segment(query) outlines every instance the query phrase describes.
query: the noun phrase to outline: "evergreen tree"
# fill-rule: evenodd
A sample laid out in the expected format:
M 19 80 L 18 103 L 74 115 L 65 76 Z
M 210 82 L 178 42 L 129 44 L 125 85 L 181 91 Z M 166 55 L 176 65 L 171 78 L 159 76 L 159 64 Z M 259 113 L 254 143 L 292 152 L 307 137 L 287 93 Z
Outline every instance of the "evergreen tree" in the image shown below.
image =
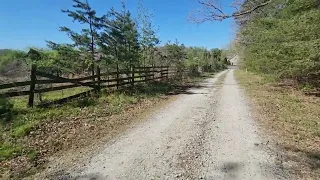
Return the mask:
M 118 12 L 113 9 L 112 8 L 108 14 L 108 19 L 104 19 L 103 28 L 104 32 L 102 34 L 102 38 L 104 41 L 104 51 L 110 53 L 112 61 L 118 66 L 120 65 L 121 67 L 128 68 L 133 65 L 138 63 L 139 57 L 139 43 L 138 38 L 139 36 L 136 24 L 133 20 L 130 12 L 126 10 L 124 2 L 123 4 L 121 12 Z
M 65 13 L 75 21 L 88 27 L 81 29 L 80 33 L 79 33 L 69 28 L 64 26 L 59 28 L 61 32 L 66 32 L 74 43 L 72 46 L 78 48 L 81 52 L 81 56 L 84 57 L 86 64 L 90 65 L 92 74 L 93 76 L 95 71 L 94 69 L 95 59 L 100 38 L 99 31 L 102 25 L 101 26 L 102 17 L 96 17 L 96 11 L 91 8 L 88 2 L 88 0 L 84 1 L 78 0 L 73 0 L 74 5 L 73 6 L 74 10 L 62 10 L 63 13 Z M 48 42 L 50 47 L 54 44 L 52 42 Z M 97 68 L 97 74 L 99 71 Z
M 165 46 L 168 60 L 170 61 L 170 65 L 175 65 L 178 69 L 182 69 L 184 65 L 183 61 L 185 60 L 187 56 L 186 57 L 185 47 L 182 43 L 181 45 L 176 39 L 175 43 L 171 44 L 169 41 Z
M 141 36 L 140 40 L 141 46 L 141 56 L 143 64 L 146 65 L 146 64 L 153 65 L 155 64 L 154 59 L 155 46 L 159 44 L 159 39 L 156 34 L 156 31 L 153 24 L 152 19 L 154 16 L 150 12 L 149 14 L 148 9 L 145 8 L 143 4 L 143 0 L 140 0 L 139 3 L 138 12 L 138 16 L 140 24 L 140 32 Z M 149 59 L 150 62 L 145 62 Z

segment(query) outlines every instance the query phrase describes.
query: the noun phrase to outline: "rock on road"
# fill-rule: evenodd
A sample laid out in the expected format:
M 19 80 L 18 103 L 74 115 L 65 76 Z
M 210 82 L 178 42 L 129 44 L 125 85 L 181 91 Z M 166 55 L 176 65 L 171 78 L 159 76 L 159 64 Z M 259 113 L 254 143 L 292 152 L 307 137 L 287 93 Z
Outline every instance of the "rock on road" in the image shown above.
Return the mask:
M 244 95 L 234 77 L 234 70 L 230 69 L 216 75 L 214 78 L 210 78 L 201 83 L 199 87 L 190 89 L 187 93 L 180 95 L 175 101 L 153 113 L 146 122 L 139 125 L 124 134 L 118 139 L 108 144 L 96 155 L 89 158 L 86 165 L 75 169 L 71 174 L 74 179 L 194 179 L 265 179 L 286 179 L 282 173 L 274 155 L 265 148 L 263 138 L 258 134 L 258 130 L 252 118 Z

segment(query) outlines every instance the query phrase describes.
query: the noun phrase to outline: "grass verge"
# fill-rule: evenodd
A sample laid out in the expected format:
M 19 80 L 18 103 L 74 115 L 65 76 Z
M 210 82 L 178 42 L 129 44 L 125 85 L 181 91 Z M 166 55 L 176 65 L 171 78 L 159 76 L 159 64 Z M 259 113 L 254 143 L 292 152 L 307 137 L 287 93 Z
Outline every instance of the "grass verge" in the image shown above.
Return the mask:
M 270 136 L 272 140 L 283 153 L 284 159 L 284 163 L 293 170 L 292 172 L 302 179 L 315 178 L 320 177 L 320 98 L 313 96 L 307 96 L 301 91 L 290 86 L 286 86 L 282 83 L 277 83 L 276 80 L 269 76 L 258 75 L 253 73 L 237 70 L 235 74 L 241 85 L 246 91 L 257 111 L 258 112 L 256 118 L 266 133 Z

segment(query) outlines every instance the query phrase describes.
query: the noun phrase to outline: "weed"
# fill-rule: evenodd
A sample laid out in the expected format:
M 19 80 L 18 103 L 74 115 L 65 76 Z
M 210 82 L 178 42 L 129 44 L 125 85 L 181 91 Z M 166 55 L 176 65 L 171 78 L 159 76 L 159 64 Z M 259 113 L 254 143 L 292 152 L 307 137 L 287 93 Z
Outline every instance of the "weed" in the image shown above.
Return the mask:
M 27 121 L 25 124 L 18 126 L 13 129 L 11 134 L 12 136 L 17 138 L 18 137 L 22 137 L 28 134 L 29 134 L 29 133 L 32 129 L 34 127 L 35 123 L 31 121 Z
M 29 150 L 28 154 L 27 155 L 30 160 L 33 161 L 35 160 L 37 156 L 37 152 L 34 150 Z
M 97 102 L 94 98 L 88 97 L 86 98 L 85 98 L 77 100 L 73 103 L 71 103 L 75 106 L 73 107 L 78 107 L 82 108 L 92 106 L 97 105 Z
M 23 149 L 21 146 L 15 145 L 8 142 L 4 142 L 1 144 L 0 151 L 0 161 L 2 161 L 8 159 L 13 158 L 21 154 Z
M 11 120 L 12 118 L 12 113 L 13 107 L 14 105 L 8 100 L 10 99 L 4 98 L 1 97 L 0 100 L 0 121 L 2 121 L 6 122 Z

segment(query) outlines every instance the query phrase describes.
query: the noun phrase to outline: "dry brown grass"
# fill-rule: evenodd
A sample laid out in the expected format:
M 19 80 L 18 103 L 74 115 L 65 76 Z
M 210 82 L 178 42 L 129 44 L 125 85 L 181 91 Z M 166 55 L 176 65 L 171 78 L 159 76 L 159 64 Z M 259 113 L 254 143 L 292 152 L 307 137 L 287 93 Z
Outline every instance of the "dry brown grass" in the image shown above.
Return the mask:
M 257 112 L 256 118 L 261 126 L 265 134 L 270 136 L 271 140 L 282 153 L 284 162 L 299 179 L 315 179 L 320 178 L 320 98 L 313 96 L 307 96 L 302 92 L 290 86 L 283 86 L 268 77 L 238 70 L 235 75 L 250 98 L 254 108 Z

